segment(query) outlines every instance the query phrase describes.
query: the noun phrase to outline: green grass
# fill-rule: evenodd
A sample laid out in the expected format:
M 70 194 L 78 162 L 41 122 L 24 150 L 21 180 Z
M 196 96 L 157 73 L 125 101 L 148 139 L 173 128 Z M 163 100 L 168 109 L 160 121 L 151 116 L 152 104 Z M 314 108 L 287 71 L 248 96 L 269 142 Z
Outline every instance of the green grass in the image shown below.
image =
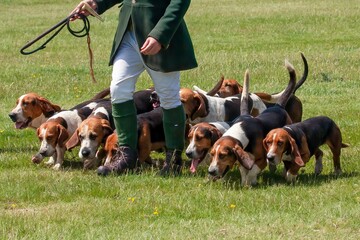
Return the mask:
M 30 129 L 17 131 L 7 115 L 15 105 L 16 98 L 27 92 L 34 91 L 67 109 L 109 86 L 111 75 L 108 59 L 114 33 L 116 28 L 118 11 L 116 7 L 104 14 L 104 23 L 91 18 L 91 37 L 94 54 L 94 70 L 98 83 L 92 84 L 89 73 L 86 40 L 72 37 L 66 30 L 49 43 L 46 49 L 29 56 L 23 56 L 18 52 L 23 45 L 65 17 L 78 1 L 33 0 L 2 0 L 0 11 L 0 81 L 0 216 L 0 239 L 287 239 L 359 239 L 360 205 L 359 157 L 360 149 L 359 98 L 360 34 L 359 5 L 357 0 L 337 1 L 317 1 L 263 0 L 255 1 L 233 0 L 193 0 L 186 17 L 200 67 L 182 73 L 182 87 L 197 85 L 206 90 L 210 89 L 222 75 L 242 81 L 244 72 L 248 67 L 251 76 L 250 91 L 278 92 L 287 85 L 288 74 L 283 66 L 285 58 L 293 63 L 299 76 L 304 71 L 299 52 L 303 52 L 309 63 L 309 78 L 296 94 L 302 100 L 304 109 L 304 119 L 319 115 L 326 115 L 334 119 L 341 128 L 344 141 L 352 146 L 343 150 L 341 159 L 344 174 L 338 177 L 332 175 L 332 164 L 330 150 L 324 146 L 324 170 L 321 176 L 313 176 L 314 160 L 303 169 L 295 185 L 288 185 L 281 176 L 281 167 L 274 175 L 265 170 L 259 177 L 259 186 L 251 188 L 239 187 L 240 177 L 238 169 L 233 169 L 223 181 L 208 182 L 206 176 L 206 166 L 202 166 L 194 177 L 185 169 L 181 177 L 164 178 L 156 176 L 157 169 L 146 169 L 142 173 L 100 178 L 92 171 L 83 172 L 75 151 L 66 154 L 66 162 L 63 171 L 56 172 L 41 165 L 31 164 L 31 157 L 40 147 L 34 131 Z M 152 85 L 149 77 L 145 74 L 139 78 L 137 89 L 143 89 Z M 154 155 L 163 159 L 162 153 Z

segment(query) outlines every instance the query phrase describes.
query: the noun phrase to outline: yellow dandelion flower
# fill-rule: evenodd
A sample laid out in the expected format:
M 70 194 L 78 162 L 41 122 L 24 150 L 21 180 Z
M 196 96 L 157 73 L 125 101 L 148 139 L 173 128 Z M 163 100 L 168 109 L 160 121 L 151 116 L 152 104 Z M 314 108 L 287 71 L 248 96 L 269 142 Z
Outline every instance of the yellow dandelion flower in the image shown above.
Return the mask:
M 156 208 L 155 207 L 153 214 L 157 216 L 158 215 L 159 215 L 158 209 Z
M 129 197 L 128 200 L 130 202 L 134 202 L 135 200 L 135 198 L 133 197 Z
M 234 209 L 236 206 L 235 204 L 230 204 L 230 208 Z

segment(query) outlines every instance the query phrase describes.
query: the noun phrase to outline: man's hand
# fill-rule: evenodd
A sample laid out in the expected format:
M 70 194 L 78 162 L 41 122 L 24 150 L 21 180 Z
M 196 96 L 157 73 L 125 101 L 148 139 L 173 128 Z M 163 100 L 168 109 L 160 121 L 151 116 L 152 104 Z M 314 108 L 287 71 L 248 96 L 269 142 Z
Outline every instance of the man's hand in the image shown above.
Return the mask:
M 155 38 L 149 37 L 148 37 L 143 45 L 140 50 L 141 53 L 145 55 L 154 55 L 158 53 L 161 49 L 161 45 Z
M 74 16 L 69 20 L 73 21 L 80 18 L 82 16 L 80 15 L 86 16 L 93 15 L 93 12 L 89 12 L 88 8 L 84 6 L 86 6 L 86 5 L 90 6 L 90 8 L 94 10 L 94 11 L 96 14 L 97 4 L 94 0 L 84 0 L 80 2 L 70 14 L 70 15 L 74 14 Z

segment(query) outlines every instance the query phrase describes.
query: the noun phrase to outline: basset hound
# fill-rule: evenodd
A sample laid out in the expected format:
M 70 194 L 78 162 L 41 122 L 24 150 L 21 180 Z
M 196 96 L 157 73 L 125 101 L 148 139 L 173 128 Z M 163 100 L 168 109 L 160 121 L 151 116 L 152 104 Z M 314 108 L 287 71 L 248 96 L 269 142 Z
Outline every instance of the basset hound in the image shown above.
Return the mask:
M 187 136 L 189 143 L 185 151 L 186 155 L 191 161 L 190 172 L 195 173 L 198 165 L 208 156 L 209 151 L 217 139 L 218 139 L 222 136 L 224 132 L 230 128 L 229 124 L 225 122 L 203 122 L 196 124 L 190 128 L 188 136 Z
M 188 124 L 195 124 L 201 122 L 231 122 L 240 115 L 240 95 L 224 98 L 215 97 L 206 95 L 188 88 L 182 88 L 180 91 L 180 99 L 184 107 L 185 112 Z M 264 106 L 256 110 L 255 113 L 256 114 L 263 111 L 267 108 L 260 99 L 259 101 Z M 250 112 L 254 104 L 251 98 L 249 98 L 249 105 Z
M 224 98 L 236 95 L 242 92 L 242 87 L 237 80 L 233 79 L 226 79 L 222 76 L 219 82 L 208 92 L 205 94 L 212 96 L 216 96 Z M 302 119 L 302 111 L 303 109 L 301 100 L 297 97 L 295 95 L 292 95 L 286 105 L 285 108 L 291 118 L 293 122 L 300 122 Z M 270 94 L 262 92 L 257 92 L 253 94 L 260 98 L 267 107 L 273 106 L 277 101 L 281 95 L 282 95 L 283 91 L 279 93 Z M 308 64 L 305 57 L 302 52 L 301 55 L 304 65 L 304 70 L 303 75 L 299 81 L 295 84 L 294 94 L 298 88 L 300 88 L 307 78 L 308 74 Z M 194 88 L 198 90 L 198 87 L 194 86 Z
M 348 147 L 350 145 L 342 143 L 342 137 L 340 129 L 333 120 L 325 116 L 319 116 L 317 117 L 310 118 L 302 122 L 284 126 L 284 127 L 271 130 L 267 135 L 263 141 L 263 145 L 266 151 L 266 157 L 269 164 L 277 165 L 283 162 L 285 167 L 285 177 L 288 182 L 294 182 L 300 168 L 305 166 L 312 156 L 315 155 L 316 164 L 315 165 L 315 174 L 320 174 L 323 168 L 322 160 L 323 156 L 323 152 L 319 148 L 324 144 L 328 145 L 333 155 L 333 162 L 335 174 L 341 174 L 340 156 L 342 148 Z
M 79 126 L 84 119 L 89 116 L 98 103 L 99 102 L 94 101 L 79 109 L 73 110 L 67 110 L 57 113 L 51 117 L 45 122 L 37 129 L 37 135 L 41 143 L 39 150 L 36 155 L 32 156 L 32 161 L 37 164 L 41 162 L 45 157 L 50 157 L 49 161 L 45 163 L 50 166 L 55 170 L 59 170 L 63 162 L 66 149 L 65 144 L 68 139 L 75 131 Z
M 61 111 L 61 107 L 57 105 L 52 103 L 47 99 L 41 96 L 36 93 L 28 93 L 19 97 L 16 102 L 16 106 L 9 114 L 10 119 L 15 123 L 16 129 L 24 129 L 28 127 L 36 129 L 42 124 L 47 121 L 48 118 L 52 116 L 56 113 Z M 110 91 L 109 89 L 105 89 L 96 94 L 91 100 L 85 101 L 71 108 L 70 110 L 78 109 L 85 106 L 93 101 L 99 100 L 104 98 L 108 95 Z
M 88 169 L 98 167 L 105 156 L 103 149 L 105 143 L 108 136 L 113 133 L 114 125 L 112 115 L 111 101 L 103 101 L 96 106 L 93 110 L 89 117 L 82 121 L 80 125 L 66 143 L 66 149 L 69 150 L 73 149 L 75 147 L 80 145 L 79 154 L 78 152 L 79 157 L 84 163 L 84 169 Z
M 61 110 L 61 107 L 57 105 L 52 103 L 46 98 L 42 97 L 35 93 L 28 93 L 19 97 L 16 102 L 16 106 L 9 114 L 10 119 L 15 123 L 15 129 L 23 129 L 28 127 L 36 129 L 50 117 Z
M 281 127 L 292 122 L 284 108 L 295 87 L 296 77 L 295 71 L 292 65 L 286 61 L 285 64 L 290 76 L 290 80 L 287 87 L 282 96 L 274 107 L 268 108 L 257 117 L 248 116 L 231 126 L 214 144 L 210 152 L 211 158 L 211 162 L 208 171 L 209 175 L 215 179 L 222 177 L 233 167 L 236 162 L 240 163 L 241 185 L 255 185 L 257 182 L 257 175 L 267 166 L 265 150 L 263 149 L 262 140 L 271 129 Z M 248 102 L 242 100 L 242 110 L 247 109 L 244 105 Z M 245 74 L 245 86 L 249 78 L 248 74 Z M 241 111 L 242 115 L 249 113 Z M 247 91 L 246 93 L 242 95 L 247 95 Z

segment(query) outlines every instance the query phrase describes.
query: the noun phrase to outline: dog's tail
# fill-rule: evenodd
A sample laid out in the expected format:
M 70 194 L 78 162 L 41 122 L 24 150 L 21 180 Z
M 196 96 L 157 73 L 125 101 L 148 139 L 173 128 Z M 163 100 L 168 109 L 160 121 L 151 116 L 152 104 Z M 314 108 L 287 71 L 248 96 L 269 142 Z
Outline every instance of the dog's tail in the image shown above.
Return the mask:
M 280 97 L 276 104 L 279 105 L 284 108 L 286 105 L 289 99 L 293 94 L 296 82 L 296 73 L 294 68 L 293 65 L 286 60 L 285 61 L 285 66 L 289 72 L 290 78 L 288 85 L 281 96 Z
M 207 91 L 206 95 L 211 96 L 215 96 L 216 92 L 217 94 L 222 85 L 224 80 L 224 76 L 222 75 L 220 79 L 216 85 L 208 92 Z
M 102 99 L 109 95 L 110 93 L 110 88 L 107 88 L 98 93 L 92 98 L 90 99 L 93 100 L 97 100 Z
M 350 147 L 350 144 L 345 143 L 341 143 L 341 148 L 345 148 Z
M 249 79 L 250 79 L 249 75 L 249 71 L 248 68 L 245 72 L 244 79 L 243 87 L 241 96 L 240 109 L 240 115 L 248 115 L 250 114 L 248 106 L 249 96 Z
M 307 60 L 302 52 L 301 55 L 304 65 L 304 69 L 302 77 L 299 80 L 296 84 L 294 89 L 293 93 L 294 95 L 297 90 L 297 89 L 301 87 L 302 85 L 306 80 L 308 76 L 308 65 Z M 264 101 L 268 103 L 276 103 L 281 96 L 285 91 L 284 89 L 283 91 L 269 95 L 270 94 L 256 93 L 263 101 Z
M 304 82 L 306 81 L 308 74 L 308 65 L 307 60 L 302 52 L 300 53 L 304 64 L 304 69 L 303 74 L 300 80 L 296 83 L 293 94 L 295 94 L 296 90 L 301 87 Z

